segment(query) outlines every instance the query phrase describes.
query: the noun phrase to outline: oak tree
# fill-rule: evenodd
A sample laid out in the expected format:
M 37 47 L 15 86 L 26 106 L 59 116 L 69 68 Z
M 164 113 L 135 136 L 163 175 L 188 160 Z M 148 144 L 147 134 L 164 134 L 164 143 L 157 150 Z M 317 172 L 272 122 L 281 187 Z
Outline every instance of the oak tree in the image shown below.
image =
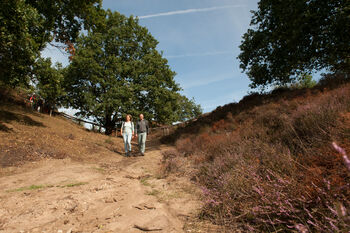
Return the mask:
M 272 85 L 276 85 L 288 83 L 292 81 L 303 73 L 309 73 L 315 70 L 330 69 L 328 70 L 350 72 L 350 1 L 348 0 L 260 0 L 258 4 L 258 10 L 253 12 L 251 23 L 252 28 L 245 33 L 240 47 L 241 53 L 238 57 L 240 60 L 240 67 L 245 71 L 252 82 L 250 86 L 254 88 Z
M 28 85 L 32 72 L 33 66 L 40 53 L 48 43 L 53 41 L 65 43 L 74 42 L 80 31 L 84 27 L 89 27 L 93 25 L 94 18 L 99 14 L 101 0 L 71 0 L 67 1 L 57 0 L 1 0 L 0 6 L 0 82 L 7 85 L 15 86 L 19 84 Z
M 104 17 L 98 18 L 94 26 L 79 37 L 75 45 L 76 51 L 71 63 L 67 69 L 65 80 L 66 80 L 67 102 L 69 106 L 79 110 L 78 115 L 84 117 L 91 117 L 106 128 L 106 134 L 110 134 L 119 120 L 126 114 L 130 114 L 134 116 L 143 113 L 146 119 L 153 120 L 159 123 L 168 123 L 176 121 L 181 118 L 179 111 L 185 98 L 179 94 L 180 88 L 174 79 L 175 73 L 170 68 L 166 60 L 156 49 L 158 42 L 145 27 L 140 26 L 137 19 L 133 17 L 127 17 L 118 13 L 108 10 Z

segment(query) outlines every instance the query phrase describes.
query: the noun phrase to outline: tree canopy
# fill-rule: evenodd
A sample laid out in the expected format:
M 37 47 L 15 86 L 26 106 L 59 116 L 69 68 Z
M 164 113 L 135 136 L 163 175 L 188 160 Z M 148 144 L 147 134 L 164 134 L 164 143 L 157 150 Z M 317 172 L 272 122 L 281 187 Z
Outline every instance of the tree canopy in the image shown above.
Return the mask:
M 251 23 L 252 28 L 245 33 L 240 47 L 241 53 L 238 57 L 241 63 L 240 67 L 245 71 L 252 82 L 251 87 L 255 88 L 259 86 L 275 85 L 288 83 L 303 73 L 309 73 L 315 70 L 329 69 L 336 71 L 350 72 L 350 1 L 348 0 L 260 0 L 258 4 L 258 10 L 253 12 Z
M 80 31 L 85 19 L 87 27 L 92 25 L 92 21 L 96 14 L 98 14 L 100 0 L 72 0 L 68 1 L 56 0 L 2 0 L 0 4 L 0 81 L 6 84 L 14 86 L 21 84 L 28 85 L 30 79 L 33 66 L 41 51 L 49 42 L 54 40 L 58 42 L 74 42 Z
M 29 83 L 29 78 L 28 74 L 31 69 L 30 65 L 33 64 L 36 58 L 39 54 L 39 47 L 36 42 L 36 38 L 31 35 L 35 32 L 37 27 L 40 27 L 41 23 L 38 12 L 33 7 L 27 7 L 26 1 L 5 1 L 0 2 L 0 81 L 6 84 L 16 85 L 20 83 Z
M 39 58 L 36 62 L 34 66 L 33 72 L 35 76 L 35 80 L 37 81 L 36 85 L 36 89 L 38 90 L 40 96 L 45 99 L 47 105 L 53 109 L 55 106 L 60 105 L 60 101 L 64 95 L 63 83 L 64 79 L 64 75 L 62 65 L 59 63 L 55 64 L 55 67 L 52 67 L 51 59 L 47 59 Z
M 66 72 L 65 83 L 68 105 L 79 110 L 78 115 L 85 117 L 92 117 L 106 128 L 106 134 L 110 134 L 118 120 L 126 114 L 136 115 L 143 113 L 147 119 L 154 120 L 160 123 L 170 123 L 195 114 L 200 114 L 200 107 L 196 105 L 185 97 L 179 94 L 180 87 L 174 80 L 175 73 L 170 68 L 166 61 L 156 49 L 158 43 L 145 27 L 140 26 L 137 19 L 132 16 L 128 18 L 116 12 L 112 12 L 108 10 L 104 17 L 100 17 L 93 27 L 79 37 L 75 46 L 76 52 Z

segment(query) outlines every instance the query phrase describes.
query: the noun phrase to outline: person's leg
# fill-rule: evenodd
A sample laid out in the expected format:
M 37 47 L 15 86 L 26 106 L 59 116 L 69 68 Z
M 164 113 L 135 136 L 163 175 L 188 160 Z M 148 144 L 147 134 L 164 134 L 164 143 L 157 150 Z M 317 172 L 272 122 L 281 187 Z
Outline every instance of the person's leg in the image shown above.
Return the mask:
M 141 142 L 141 153 L 144 154 L 145 150 L 145 145 L 146 141 L 147 133 L 142 133 Z
M 132 134 L 128 134 L 127 140 L 128 150 L 130 153 L 132 151 L 131 146 L 131 144 Z
M 141 154 L 141 145 L 142 139 L 141 141 L 142 137 L 142 133 L 139 133 L 138 136 L 138 147 Z
M 126 156 L 128 152 L 128 148 L 127 145 L 128 147 L 127 142 L 128 144 L 127 139 L 128 139 L 127 134 L 123 133 L 122 137 L 123 136 L 124 145 L 125 149 Z

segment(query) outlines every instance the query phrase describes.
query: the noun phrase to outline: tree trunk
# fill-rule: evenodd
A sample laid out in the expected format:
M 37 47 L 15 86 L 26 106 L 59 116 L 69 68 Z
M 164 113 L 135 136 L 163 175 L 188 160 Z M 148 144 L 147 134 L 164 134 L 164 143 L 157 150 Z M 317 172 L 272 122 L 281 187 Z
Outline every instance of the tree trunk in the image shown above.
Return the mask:
M 106 125 L 108 124 L 105 124 L 105 134 L 107 135 L 111 135 L 115 127 L 114 124 L 113 125 L 111 121 L 110 124 Z

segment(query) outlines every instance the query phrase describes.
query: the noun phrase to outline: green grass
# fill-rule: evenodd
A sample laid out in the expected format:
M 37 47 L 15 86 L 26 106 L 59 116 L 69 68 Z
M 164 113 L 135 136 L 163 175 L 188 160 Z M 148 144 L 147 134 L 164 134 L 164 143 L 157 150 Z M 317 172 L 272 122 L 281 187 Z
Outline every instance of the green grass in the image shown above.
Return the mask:
M 152 191 L 146 192 L 146 195 L 157 196 L 161 193 L 161 192 L 155 189 L 152 189 Z
M 50 185 L 51 186 L 45 185 L 32 185 L 27 187 L 23 187 L 16 189 L 9 190 L 6 192 L 18 192 L 30 190 L 34 190 L 41 189 L 49 187 L 53 187 Z
M 140 179 L 140 183 L 144 185 L 145 186 L 151 186 L 151 185 L 148 181 L 149 177 L 145 177 Z
M 104 173 L 106 172 L 106 170 L 102 168 L 98 167 L 93 167 L 91 168 L 99 172 Z
M 111 138 L 109 138 L 105 140 L 105 143 L 112 145 L 114 144 L 114 143 Z
M 69 187 L 74 187 L 84 185 L 89 183 L 87 182 L 80 182 L 76 183 L 73 183 L 60 186 L 58 186 L 62 188 Z
M 86 182 L 77 182 L 79 183 L 74 183 L 63 185 L 56 185 L 58 186 L 52 185 L 33 185 L 25 187 L 18 188 L 16 189 L 8 190 L 5 192 L 19 192 L 26 191 L 37 190 L 47 188 L 58 187 L 63 188 L 70 187 L 74 187 L 84 185 L 88 183 Z

